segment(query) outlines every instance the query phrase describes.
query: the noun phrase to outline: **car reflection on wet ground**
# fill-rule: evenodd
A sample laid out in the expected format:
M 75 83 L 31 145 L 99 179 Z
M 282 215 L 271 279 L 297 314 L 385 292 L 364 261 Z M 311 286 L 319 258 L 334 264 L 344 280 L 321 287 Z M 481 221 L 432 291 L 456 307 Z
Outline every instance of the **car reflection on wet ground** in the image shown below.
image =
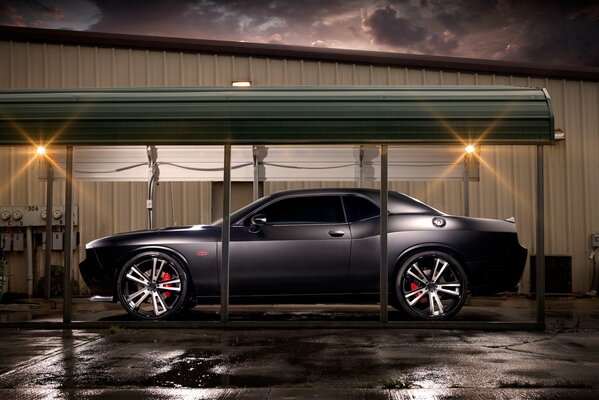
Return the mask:
M 129 318 L 115 307 L 92 313 L 76 310 L 76 314 L 115 322 L 111 328 L 98 331 L 68 330 L 0 329 L 0 398 L 20 399 L 75 398 L 105 399 L 138 398 L 163 399 L 248 398 L 252 399 L 315 398 L 402 398 L 442 399 L 465 398 L 478 399 L 599 398 L 599 302 L 595 299 L 548 301 L 548 330 L 541 332 L 491 332 L 429 329 L 425 330 L 371 329 L 262 329 L 246 330 L 224 329 L 151 329 L 139 330 L 118 328 L 118 322 Z M 302 319 L 326 318 L 352 321 L 362 306 L 290 306 L 266 307 L 232 306 L 233 318 Z M 512 299 L 499 306 L 492 307 L 482 302 L 466 307 L 462 318 L 509 318 L 518 309 L 520 300 Z M 217 309 L 196 308 L 182 317 L 191 318 L 218 319 Z M 366 309 L 363 318 L 379 318 L 375 307 Z M 528 315 L 530 308 L 523 308 L 522 316 Z M 485 308 L 494 312 L 483 315 Z

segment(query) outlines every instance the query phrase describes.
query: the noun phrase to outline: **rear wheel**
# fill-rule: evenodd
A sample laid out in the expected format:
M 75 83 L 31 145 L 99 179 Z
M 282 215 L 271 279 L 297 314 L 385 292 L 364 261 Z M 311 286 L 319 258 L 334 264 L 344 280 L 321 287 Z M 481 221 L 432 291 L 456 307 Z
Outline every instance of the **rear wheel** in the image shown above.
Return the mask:
M 416 254 L 407 259 L 400 267 L 396 279 L 395 292 L 401 309 L 413 317 L 422 320 L 443 320 L 453 316 L 463 307 L 467 293 L 467 277 L 461 265 L 452 256 L 440 251 L 424 251 Z
M 145 252 L 134 257 L 126 263 L 119 274 L 117 285 L 119 300 L 127 312 L 137 318 L 155 320 L 168 318 L 178 313 L 183 307 L 186 302 L 188 284 L 187 274 L 179 262 L 172 257 L 162 252 Z

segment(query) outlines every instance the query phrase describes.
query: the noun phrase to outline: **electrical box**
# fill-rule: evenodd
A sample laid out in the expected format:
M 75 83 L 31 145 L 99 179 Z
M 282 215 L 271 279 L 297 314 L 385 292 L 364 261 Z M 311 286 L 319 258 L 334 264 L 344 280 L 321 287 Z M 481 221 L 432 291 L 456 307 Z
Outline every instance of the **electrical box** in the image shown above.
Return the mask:
M 12 241 L 10 235 L 6 234 L 1 234 L 0 237 L 0 250 L 1 248 L 4 252 L 8 252 L 11 251 L 12 247 Z
M 63 250 L 64 236 L 65 235 L 61 232 L 53 232 L 52 235 L 52 250 Z
M 592 233 L 591 236 L 591 246 L 594 248 L 599 248 L 599 233 Z
M 55 251 L 59 251 L 63 250 L 64 242 L 64 232 L 53 232 L 52 235 L 52 245 L 51 249 Z M 46 242 L 46 233 L 44 232 L 41 234 L 44 248 L 45 250 Z
M 17 233 L 13 233 L 12 237 L 13 239 L 13 251 L 23 251 L 24 249 L 24 234 L 20 232 L 15 232 Z

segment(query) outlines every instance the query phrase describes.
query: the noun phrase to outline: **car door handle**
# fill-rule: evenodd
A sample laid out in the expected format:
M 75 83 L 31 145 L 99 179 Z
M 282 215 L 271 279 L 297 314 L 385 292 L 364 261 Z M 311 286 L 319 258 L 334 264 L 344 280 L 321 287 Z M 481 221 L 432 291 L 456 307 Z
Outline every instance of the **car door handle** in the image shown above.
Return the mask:
M 331 230 L 328 232 L 329 236 L 334 237 L 340 237 L 344 236 L 345 232 L 342 230 Z

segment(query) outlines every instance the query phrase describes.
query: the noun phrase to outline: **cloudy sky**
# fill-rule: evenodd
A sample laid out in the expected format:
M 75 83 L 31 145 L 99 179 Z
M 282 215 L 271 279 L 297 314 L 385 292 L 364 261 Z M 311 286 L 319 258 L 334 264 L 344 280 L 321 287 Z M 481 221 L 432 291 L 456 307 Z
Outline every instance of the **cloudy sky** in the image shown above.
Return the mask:
M 595 0 L 293 0 L 8 0 L 0 0 L 0 25 L 191 38 L 311 46 L 516 61 L 544 64 L 556 64 L 599 67 L 599 2 Z

